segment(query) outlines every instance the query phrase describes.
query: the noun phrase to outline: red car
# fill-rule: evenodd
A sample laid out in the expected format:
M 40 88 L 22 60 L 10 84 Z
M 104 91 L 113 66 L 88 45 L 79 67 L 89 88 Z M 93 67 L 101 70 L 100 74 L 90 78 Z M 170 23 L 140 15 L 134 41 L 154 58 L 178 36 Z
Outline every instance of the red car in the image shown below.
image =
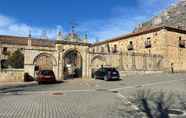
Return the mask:
M 48 83 L 52 83 L 56 82 L 56 80 L 54 72 L 51 70 L 41 70 L 38 72 L 37 79 L 37 80 L 39 84 Z

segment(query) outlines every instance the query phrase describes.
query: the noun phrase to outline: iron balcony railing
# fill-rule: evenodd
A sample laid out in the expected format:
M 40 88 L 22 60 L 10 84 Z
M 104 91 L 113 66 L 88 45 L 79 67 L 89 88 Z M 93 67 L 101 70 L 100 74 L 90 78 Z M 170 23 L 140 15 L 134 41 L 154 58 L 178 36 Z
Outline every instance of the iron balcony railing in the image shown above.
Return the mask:
M 152 41 L 146 41 L 145 44 L 145 48 L 151 48 L 152 47 L 151 42 Z
M 132 44 L 129 44 L 127 48 L 129 49 L 127 50 L 133 50 L 134 49 Z

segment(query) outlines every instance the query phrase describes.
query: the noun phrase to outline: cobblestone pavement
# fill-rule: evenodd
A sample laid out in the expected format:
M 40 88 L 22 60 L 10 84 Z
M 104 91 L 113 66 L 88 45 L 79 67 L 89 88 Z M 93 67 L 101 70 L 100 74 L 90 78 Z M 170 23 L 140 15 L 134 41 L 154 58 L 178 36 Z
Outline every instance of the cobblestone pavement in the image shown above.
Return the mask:
M 71 93 L 66 93 L 63 95 L 53 95 L 52 93 L 48 94 L 25 94 L 11 95 L 1 96 L 0 101 L 0 118 L 109 118 L 118 117 L 118 115 L 112 113 L 115 109 L 117 107 L 116 105 L 119 101 L 119 100 L 113 93 L 98 91 L 99 92 L 94 91 L 96 92 L 91 92 Z
M 74 80 L 66 81 L 60 84 L 44 85 L 33 85 L 21 87 L 10 89 L 2 90 L 0 94 L 0 118 L 122 118 L 123 109 L 133 109 L 128 103 L 126 98 L 130 96 L 139 89 L 143 88 L 147 89 L 162 90 L 173 91 L 177 93 L 186 92 L 186 74 L 154 74 L 150 75 L 146 75 L 125 77 L 120 81 L 112 81 L 92 80 L 88 81 L 82 80 Z

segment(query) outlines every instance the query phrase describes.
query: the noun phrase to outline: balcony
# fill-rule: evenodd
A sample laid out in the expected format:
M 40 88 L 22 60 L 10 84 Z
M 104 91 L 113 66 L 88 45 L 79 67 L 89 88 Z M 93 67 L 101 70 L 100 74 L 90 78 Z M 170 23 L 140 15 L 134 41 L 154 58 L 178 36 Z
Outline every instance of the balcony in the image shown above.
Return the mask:
M 116 53 L 118 52 L 117 49 L 115 49 L 111 52 Z
M 185 48 L 185 40 L 179 40 L 179 47 L 181 48 Z
M 129 49 L 127 50 L 134 50 L 133 45 L 131 44 L 129 44 L 127 48 Z

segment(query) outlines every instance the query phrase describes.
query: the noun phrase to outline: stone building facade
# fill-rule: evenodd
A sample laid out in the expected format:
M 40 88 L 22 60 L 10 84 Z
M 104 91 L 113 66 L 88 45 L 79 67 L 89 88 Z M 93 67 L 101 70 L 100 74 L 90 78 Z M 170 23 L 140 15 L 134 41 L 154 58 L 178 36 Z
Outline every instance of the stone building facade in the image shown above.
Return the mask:
M 1 60 L 6 59 L 3 55 L 3 51 L 10 50 L 12 51 L 18 48 L 21 49 L 24 54 L 25 59 L 24 60 L 24 72 L 29 74 L 35 78 L 39 69 L 52 69 L 55 73 L 57 79 L 61 80 L 69 78 L 75 73 L 79 74 L 78 78 L 87 79 L 91 79 L 91 73 L 93 72 L 102 65 L 107 66 L 111 66 L 116 68 L 121 71 L 126 73 L 131 72 L 158 72 L 156 71 L 167 72 L 172 71 L 177 72 L 181 72 L 186 71 L 186 31 L 179 29 L 171 27 L 162 26 L 160 27 L 155 27 L 144 31 L 132 33 L 107 40 L 93 44 L 87 43 L 85 38 L 81 40 L 71 39 L 74 38 L 78 38 L 70 35 L 71 40 L 64 40 L 63 36 L 60 32 L 55 40 L 37 39 L 30 37 L 0 36 L 1 47 Z
M 123 70 L 128 71 L 173 71 L 178 71 L 178 72 L 186 70 L 186 63 L 185 59 L 186 51 L 185 45 L 186 35 L 186 31 L 183 30 L 170 27 L 163 26 L 161 27 L 154 27 L 154 28 L 139 32 L 132 33 L 127 35 L 118 37 L 108 40 L 91 45 L 90 50 L 96 54 L 96 53 L 100 53 L 100 60 L 106 59 L 105 60 L 102 64 L 111 65 L 120 68 Z M 118 55 L 119 56 L 114 56 L 114 55 Z M 104 55 L 101 54 L 103 53 Z

